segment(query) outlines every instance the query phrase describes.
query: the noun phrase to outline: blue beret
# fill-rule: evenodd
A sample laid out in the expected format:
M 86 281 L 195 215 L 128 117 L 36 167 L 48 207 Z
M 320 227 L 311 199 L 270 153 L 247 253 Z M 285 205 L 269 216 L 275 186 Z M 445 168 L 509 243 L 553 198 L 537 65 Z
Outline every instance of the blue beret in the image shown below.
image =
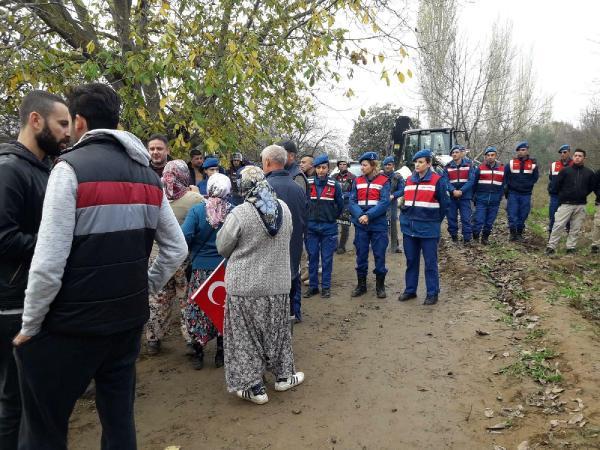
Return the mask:
M 364 154 L 360 156 L 359 161 L 360 162 L 362 162 L 364 160 L 374 161 L 378 160 L 378 156 L 377 153 L 373 152 L 365 152 Z
M 564 150 L 570 151 L 571 149 L 570 145 L 568 144 L 563 144 L 559 149 L 559 153 L 563 151 Z
M 528 149 L 529 147 L 528 141 L 520 141 L 516 146 L 515 151 L 521 148 L 524 148 Z
M 432 158 L 433 156 L 431 150 L 427 149 L 424 149 L 419 151 L 413 156 L 412 162 L 413 161 L 414 163 L 417 159 L 422 158 Z
M 487 155 L 489 153 L 493 153 L 491 152 L 497 153 L 497 151 L 496 147 L 492 146 L 488 146 L 485 150 L 484 154 Z
M 462 149 L 460 145 L 454 145 L 451 149 L 450 153 L 452 154 L 453 151 L 457 150 L 461 151 Z
M 315 167 L 322 164 L 329 163 L 328 155 L 327 154 L 323 154 L 314 158 L 313 165 Z
M 395 160 L 394 156 L 387 156 L 383 161 L 383 165 L 390 164 L 395 164 Z
M 219 166 L 219 160 L 216 158 L 207 158 L 204 162 L 202 167 L 205 169 L 206 169 Z

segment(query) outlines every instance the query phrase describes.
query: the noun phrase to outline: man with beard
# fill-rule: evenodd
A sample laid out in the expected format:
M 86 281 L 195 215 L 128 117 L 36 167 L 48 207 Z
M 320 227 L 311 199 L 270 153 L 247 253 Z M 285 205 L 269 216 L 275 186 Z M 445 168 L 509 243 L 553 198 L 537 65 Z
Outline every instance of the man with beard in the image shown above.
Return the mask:
M 185 239 L 157 175 L 150 167 L 148 151 L 140 140 L 132 134 L 117 129 L 119 123 L 120 97 L 109 85 L 93 83 L 72 88 L 68 95 L 72 137 L 78 142 L 68 151 L 62 154 L 49 177 L 40 227 L 28 279 L 21 330 L 13 341 L 22 398 L 22 418 L 19 433 L 20 449 L 66 449 L 69 418 L 78 399 L 93 378 L 96 386 L 96 405 L 102 428 L 102 448 L 136 449 L 134 416 L 135 384 L 135 363 L 139 354 L 142 329 L 149 317 L 148 295 L 160 291 L 188 255 Z M 159 251 L 153 264 L 147 268 L 152 246 L 156 239 Z
M 12 340 L 20 329 L 27 278 L 41 219 L 43 202 L 50 170 L 49 156 L 57 156 L 69 143 L 69 115 L 67 106 L 61 98 L 43 91 L 32 91 L 24 98 L 19 111 L 21 129 L 17 140 L 0 146 L 0 237 L 0 448 L 4 450 L 16 449 L 21 412 L 21 406 L 16 365 L 12 350 Z
M 167 162 L 172 159 L 170 156 L 170 149 L 167 137 L 160 134 L 153 134 L 148 141 L 148 150 L 151 160 L 151 168 L 156 172 L 159 177 L 162 177 L 164 168 Z

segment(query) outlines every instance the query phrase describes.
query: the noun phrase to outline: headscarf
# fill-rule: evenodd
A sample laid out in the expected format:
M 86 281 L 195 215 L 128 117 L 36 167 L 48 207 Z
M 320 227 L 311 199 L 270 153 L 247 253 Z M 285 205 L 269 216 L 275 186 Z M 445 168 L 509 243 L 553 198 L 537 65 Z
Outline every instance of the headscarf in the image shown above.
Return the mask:
M 277 195 L 265 178 L 264 173 L 258 166 L 247 166 L 240 172 L 239 185 L 239 191 L 246 201 L 252 204 L 257 210 L 266 228 L 271 236 L 275 236 L 278 232 L 282 224 L 283 212 L 280 204 L 277 199 Z
M 164 168 L 162 177 L 162 181 L 167 199 L 171 201 L 177 200 L 184 196 L 189 190 L 190 182 L 190 175 L 188 165 L 182 160 L 173 160 L 166 163 Z
M 232 206 L 229 201 L 229 197 L 231 190 L 231 183 L 228 177 L 220 173 L 216 173 L 209 177 L 207 184 L 207 193 L 208 197 L 206 201 L 206 213 L 207 221 L 213 228 L 217 229 L 224 221 Z

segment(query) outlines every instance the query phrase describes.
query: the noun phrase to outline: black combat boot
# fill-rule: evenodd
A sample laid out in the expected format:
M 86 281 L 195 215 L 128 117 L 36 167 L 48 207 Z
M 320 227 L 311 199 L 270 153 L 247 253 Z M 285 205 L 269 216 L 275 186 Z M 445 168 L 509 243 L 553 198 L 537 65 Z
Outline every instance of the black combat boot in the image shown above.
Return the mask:
M 486 245 L 490 244 L 489 243 L 489 239 L 490 233 L 488 232 L 484 232 L 482 235 L 481 240 L 481 244 Z
M 516 228 L 510 228 L 510 236 L 509 240 L 513 242 L 517 240 L 517 232 Z
M 522 242 L 524 238 L 523 239 L 523 234 L 524 230 L 521 228 L 516 230 L 516 241 L 521 242 Z
M 219 368 L 224 366 L 224 354 L 223 341 L 223 337 L 221 336 L 217 336 L 217 348 L 215 356 L 215 367 Z
M 377 298 L 386 298 L 385 283 L 385 274 L 376 274 L 376 292 Z
M 353 297 L 357 297 L 362 295 L 367 292 L 366 275 L 357 275 L 357 278 L 358 282 L 356 288 L 352 291 L 351 296 Z
M 204 356 L 203 349 L 202 345 L 198 343 L 194 343 L 193 346 L 195 351 L 195 355 L 191 358 L 192 366 L 195 370 L 201 370 L 203 367 L 203 360 Z
M 478 242 L 480 238 L 480 234 L 478 233 L 473 233 L 473 240 L 474 242 Z

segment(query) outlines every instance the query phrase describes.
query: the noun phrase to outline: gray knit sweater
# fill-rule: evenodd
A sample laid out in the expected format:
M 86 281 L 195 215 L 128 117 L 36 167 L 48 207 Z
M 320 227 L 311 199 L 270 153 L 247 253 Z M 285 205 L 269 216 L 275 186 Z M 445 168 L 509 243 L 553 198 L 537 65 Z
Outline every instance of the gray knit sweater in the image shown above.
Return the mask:
M 247 202 L 235 207 L 228 216 L 217 235 L 216 244 L 218 252 L 228 259 L 225 277 L 226 289 L 229 295 L 244 296 L 262 296 L 282 294 L 289 294 L 291 285 L 289 245 L 292 229 L 291 214 L 286 204 L 278 199 L 282 207 L 284 216 L 280 230 L 274 237 L 270 236 L 254 206 Z

